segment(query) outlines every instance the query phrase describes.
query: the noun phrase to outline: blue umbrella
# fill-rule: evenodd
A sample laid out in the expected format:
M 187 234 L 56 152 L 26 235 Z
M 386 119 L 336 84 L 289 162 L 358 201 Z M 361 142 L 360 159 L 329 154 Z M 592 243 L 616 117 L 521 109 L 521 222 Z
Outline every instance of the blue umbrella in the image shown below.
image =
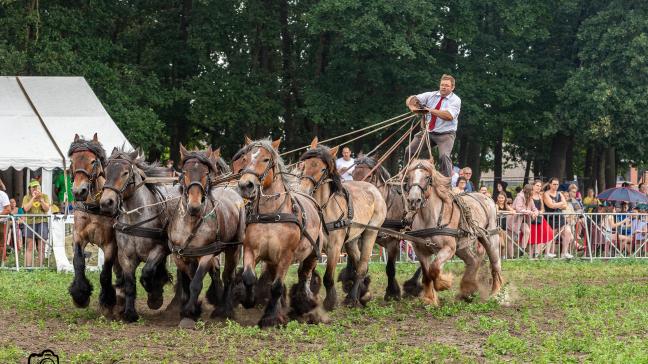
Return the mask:
M 618 201 L 622 201 L 630 203 L 643 203 L 648 204 L 648 196 L 644 194 L 637 190 L 625 187 L 617 187 L 608 189 L 602 192 L 597 196 L 599 200 Z

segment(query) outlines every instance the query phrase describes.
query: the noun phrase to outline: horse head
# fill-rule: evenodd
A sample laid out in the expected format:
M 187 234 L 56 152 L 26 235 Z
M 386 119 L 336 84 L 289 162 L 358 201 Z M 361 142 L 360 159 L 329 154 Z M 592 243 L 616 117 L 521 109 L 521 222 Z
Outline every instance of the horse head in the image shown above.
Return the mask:
M 180 183 L 182 187 L 183 194 L 187 203 L 187 209 L 190 215 L 195 216 L 199 214 L 207 196 L 209 195 L 211 186 L 211 181 L 214 176 L 221 175 L 226 172 L 219 163 L 220 159 L 220 148 L 212 151 L 211 145 L 206 151 L 194 151 L 190 152 L 180 143 L 181 170 Z
M 138 151 L 127 153 L 114 148 L 108 161 L 105 168 L 106 182 L 103 187 L 100 205 L 102 212 L 115 215 L 126 195 L 132 192 L 140 180 L 144 178 L 143 173 L 135 164 L 139 154 Z
M 335 164 L 335 158 L 339 147 L 329 148 L 322 145 L 318 145 L 318 140 L 316 136 L 311 143 L 310 149 L 303 154 L 300 158 L 301 173 L 300 176 L 300 187 L 303 192 L 308 194 L 312 194 L 323 184 L 329 181 L 333 181 L 341 189 L 341 179 Z
M 246 137 L 246 144 L 243 148 L 237 155 L 236 163 L 233 163 L 233 168 L 235 172 L 242 173 L 238 183 L 239 190 L 242 197 L 253 200 L 258 197 L 258 191 L 262 188 L 268 188 L 274 182 L 276 175 L 275 171 L 280 158 L 278 152 L 280 141 L 279 139 L 272 142 L 258 141 L 253 142 Z
M 411 161 L 407 169 L 405 179 L 403 182 L 404 189 L 407 193 L 407 199 L 411 209 L 416 210 L 423 208 L 434 190 L 439 195 L 444 198 L 450 188 L 450 179 L 444 176 L 436 170 L 433 159 L 425 160 L 416 159 Z
M 99 177 L 104 176 L 103 166 L 105 162 L 105 152 L 98 140 L 97 134 L 95 133 L 92 140 L 87 140 L 83 139 L 76 133 L 74 140 L 70 146 L 68 153 L 71 161 L 71 171 L 73 178 L 73 184 L 72 191 L 77 201 L 84 201 L 88 199 L 92 199 L 91 191 L 99 192 L 96 184 Z

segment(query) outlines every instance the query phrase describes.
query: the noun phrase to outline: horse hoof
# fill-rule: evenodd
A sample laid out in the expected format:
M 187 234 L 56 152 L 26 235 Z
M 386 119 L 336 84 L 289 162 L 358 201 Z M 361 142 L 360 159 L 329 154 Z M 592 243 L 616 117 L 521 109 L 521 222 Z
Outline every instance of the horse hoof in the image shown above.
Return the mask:
M 182 319 L 179 324 L 178 327 L 184 329 L 195 329 L 196 321 L 190 318 L 189 318 L 186 317 Z
M 287 320 L 286 319 L 283 315 L 279 314 L 278 314 L 274 316 L 266 316 L 262 317 L 258 324 L 261 329 L 266 328 L 275 327 L 283 325 L 285 325 Z
M 128 311 L 124 311 L 122 315 L 123 320 L 128 323 L 132 323 L 135 322 L 139 320 L 139 316 L 136 311 L 132 310 L 126 310 Z
M 426 305 L 430 305 L 435 307 L 439 307 L 439 301 L 437 297 L 436 297 L 433 299 L 426 297 L 421 298 Z
M 234 311 L 230 309 L 231 310 L 227 310 L 221 307 L 217 306 L 212 312 L 210 315 L 210 318 L 217 318 L 228 319 L 233 320 L 235 316 Z
M 357 299 L 354 299 L 349 297 L 346 297 L 343 303 L 346 307 L 351 308 L 360 308 L 365 306 Z
M 372 296 L 371 292 L 366 292 L 359 300 L 363 307 L 365 307 L 372 298 Z
M 323 303 L 323 306 L 326 311 L 332 311 L 336 308 L 337 304 L 337 299 L 327 295 Z
M 149 295 L 147 300 L 147 304 L 150 309 L 155 310 L 159 309 L 163 304 L 163 297 L 162 295 L 158 296 L 153 296 Z

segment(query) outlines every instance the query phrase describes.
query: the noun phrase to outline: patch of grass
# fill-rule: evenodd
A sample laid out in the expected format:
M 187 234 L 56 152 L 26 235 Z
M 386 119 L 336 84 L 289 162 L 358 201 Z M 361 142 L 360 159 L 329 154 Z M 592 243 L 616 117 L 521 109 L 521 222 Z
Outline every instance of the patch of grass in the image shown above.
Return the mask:
M 18 362 L 22 360 L 28 356 L 28 353 L 19 347 L 15 344 L 8 344 L 4 345 L 0 345 L 0 363 L 7 363 Z

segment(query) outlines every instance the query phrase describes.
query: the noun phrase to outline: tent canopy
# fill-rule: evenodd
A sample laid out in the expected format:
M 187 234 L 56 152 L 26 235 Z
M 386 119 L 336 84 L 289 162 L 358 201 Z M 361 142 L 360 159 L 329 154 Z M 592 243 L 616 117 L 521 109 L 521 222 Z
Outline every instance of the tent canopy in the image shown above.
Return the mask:
M 76 133 L 90 139 L 95 132 L 108 154 L 115 147 L 125 147 L 127 151 L 134 149 L 105 110 L 84 78 L 80 77 L 0 77 L 0 126 L 3 136 L 0 142 L 0 171 L 12 167 L 16 169 L 61 168 L 67 165 L 67 150 Z

